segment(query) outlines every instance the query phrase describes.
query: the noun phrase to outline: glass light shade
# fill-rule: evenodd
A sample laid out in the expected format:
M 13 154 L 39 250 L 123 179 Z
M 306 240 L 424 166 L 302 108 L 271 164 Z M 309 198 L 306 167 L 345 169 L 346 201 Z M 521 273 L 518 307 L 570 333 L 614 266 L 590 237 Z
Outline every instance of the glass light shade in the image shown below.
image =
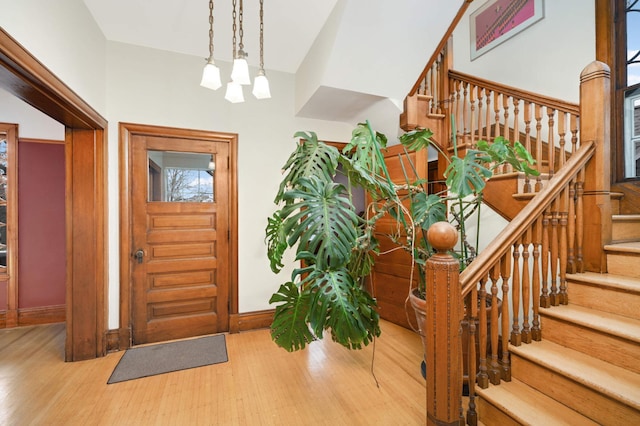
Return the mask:
M 214 161 L 213 157 L 212 157 L 208 165 L 208 169 L 212 171 L 215 171 L 216 167 L 215 161 Z
M 220 75 L 220 70 L 213 62 L 213 60 L 209 60 L 205 66 L 203 72 L 202 79 L 200 85 L 209 89 L 216 90 L 222 86 Z
M 258 99 L 266 99 L 271 97 L 268 79 L 264 73 L 264 70 L 260 70 L 254 81 L 254 85 L 252 93 Z
M 231 76 L 232 81 L 242 85 L 249 85 L 251 84 L 248 66 L 246 59 L 246 54 L 243 50 L 239 50 L 237 56 L 234 60 L 232 69 Z
M 237 103 L 244 102 L 244 98 L 243 94 L 242 87 L 239 83 L 234 81 L 227 83 L 227 87 L 225 97 L 225 99 L 232 103 Z

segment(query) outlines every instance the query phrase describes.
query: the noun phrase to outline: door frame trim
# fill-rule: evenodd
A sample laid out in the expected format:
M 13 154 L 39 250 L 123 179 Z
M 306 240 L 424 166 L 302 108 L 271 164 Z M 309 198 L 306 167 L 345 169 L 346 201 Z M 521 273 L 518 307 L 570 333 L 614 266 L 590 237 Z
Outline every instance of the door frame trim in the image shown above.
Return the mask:
M 107 210 L 108 206 L 106 186 L 107 178 L 107 120 L 103 117 L 4 30 L 0 27 L 0 87 L 52 118 L 65 125 L 66 177 L 66 258 L 66 318 L 65 361 L 76 361 L 104 356 L 106 352 L 107 300 L 108 272 L 107 268 L 108 242 Z
M 120 314 L 119 349 L 125 349 L 131 347 L 132 341 L 132 304 L 131 295 L 132 289 L 131 282 L 130 253 L 132 206 L 130 202 L 131 198 L 131 176 L 130 172 L 131 138 L 135 135 L 170 137 L 179 137 L 183 139 L 189 139 L 210 140 L 218 142 L 225 142 L 229 144 L 229 233 L 229 318 L 238 313 L 238 211 L 237 170 L 238 134 L 212 131 L 188 129 L 120 122 L 119 127 L 119 160 L 120 204 L 119 208 L 120 218 Z

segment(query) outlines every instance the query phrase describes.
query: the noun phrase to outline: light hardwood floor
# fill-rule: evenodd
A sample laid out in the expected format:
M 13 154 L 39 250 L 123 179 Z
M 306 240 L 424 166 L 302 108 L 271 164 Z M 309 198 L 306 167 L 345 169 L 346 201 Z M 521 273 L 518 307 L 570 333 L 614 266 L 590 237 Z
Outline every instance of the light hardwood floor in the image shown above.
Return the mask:
M 372 345 L 361 351 L 349 351 L 331 342 L 329 338 L 312 344 L 304 351 L 290 353 L 278 348 L 271 340 L 267 329 L 226 336 L 229 361 L 225 363 L 108 385 L 107 380 L 124 352 L 112 353 L 103 358 L 73 363 L 63 362 L 65 326 L 61 324 L 0 330 L 0 425 L 328 425 L 419 425 L 425 423 L 425 384 L 420 374 L 419 364 L 422 356 L 422 346 L 418 334 L 384 321 L 382 336 L 376 342 L 374 370 L 379 383 L 378 388 L 371 373 Z

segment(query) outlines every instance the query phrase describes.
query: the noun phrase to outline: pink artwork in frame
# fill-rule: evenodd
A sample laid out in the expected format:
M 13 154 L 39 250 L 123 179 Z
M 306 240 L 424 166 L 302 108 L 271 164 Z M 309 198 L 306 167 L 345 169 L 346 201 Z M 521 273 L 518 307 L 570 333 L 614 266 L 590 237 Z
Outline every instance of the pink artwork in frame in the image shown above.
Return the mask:
M 471 56 L 472 60 L 483 54 L 543 18 L 544 14 L 543 0 L 490 0 L 470 15 L 471 43 Z

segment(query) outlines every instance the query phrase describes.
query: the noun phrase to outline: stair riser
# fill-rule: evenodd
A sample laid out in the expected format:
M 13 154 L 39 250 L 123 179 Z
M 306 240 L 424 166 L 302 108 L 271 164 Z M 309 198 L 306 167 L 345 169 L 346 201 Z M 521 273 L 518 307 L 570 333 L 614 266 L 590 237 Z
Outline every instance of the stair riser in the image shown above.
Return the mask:
M 640 344 L 576 324 L 560 320 L 545 315 L 544 310 L 541 311 L 542 338 L 589 355 L 595 356 L 612 364 L 640 373 Z
M 576 305 L 625 316 L 631 318 L 640 319 L 640 293 L 630 293 L 613 289 L 604 289 L 595 285 L 584 283 L 570 281 L 568 284 L 569 304 Z
M 624 404 L 598 392 L 558 373 L 550 370 L 543 366 L 513 354 L 512 359 L 512 376 L 518 379 L 537 390 L 573 409 L 601 424 L 616 425 L 640 424 L 640 412 Z
M 638 254 L 630 253 L 622 253 L 616 252 L 616 253 L 607 253 L 607 267 L 609 273 L 619 275 L 636 278 L 640 278 L 640 257 Z
M 478 418 L 481 420 L 484 425 L 516 426 L 521 426 L 521 423 L 513 419 L 499 408 L 495 406 L 490 402 L 479 397 L 477 405 Z
M 612 238 L 613 242 L 636 241 L 640 239 L 640 219 L 636 220 L 613 221 L 612 226 Z

